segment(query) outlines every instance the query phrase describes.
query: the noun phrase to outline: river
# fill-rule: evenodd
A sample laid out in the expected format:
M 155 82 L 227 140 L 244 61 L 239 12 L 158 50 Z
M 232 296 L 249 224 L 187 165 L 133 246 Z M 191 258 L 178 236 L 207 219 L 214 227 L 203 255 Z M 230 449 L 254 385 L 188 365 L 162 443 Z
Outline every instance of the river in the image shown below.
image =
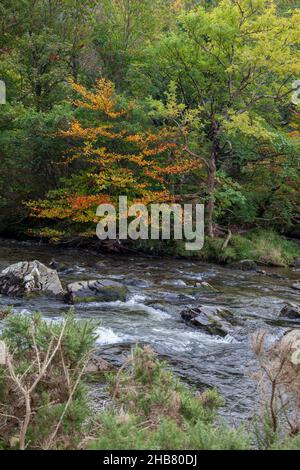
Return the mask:
M 161 357 L 167 360 L 171 368 L 185 381 L 201 390 L 208 386 L 217 388 L 227 402 L 221 414 L 232 423 L 236 424 L 251 417 L 258 401 L 255 385 L 251 379 L 251 371 L 255 366 L 255 359 L 251 349 L 250 334 L 259 329 L 267 329 L 276 339 L 288 328 L 298 326 L 291 321 L 278 321 L 278 314 L 287 301 L 300 303 L 300 292 L 291 289 L 292 280 L 300 277 L 299 271 L 289 269 L 273 269 L 269 271 L 274 277 L 193 261 L 178 259 L 149 258 L 101 254 L 80 250 L 31 243 L 0 240 L 0 269 L 16 262 L 36 259 L 48 265 L 54 258 L 63 268 L 58 273 L 64 285 L 73 281 L 103 278 L 117 280 L 127 285 L 131 291 L 127 302 L 92 303 L 76 305 L 77 318 L 95 318 L 101 322 L 98 330 L 99 336 L 97 345 L 104 358 L 117 364 L 121 363 L 126 352 L 136 344 L 150 344 Z M 224 306 L 244 320 L 243 326 L 224 338 L 210 336 L 182 322 L 180 312 L 183 308 L 200 304 Z M 69 307 L 60 301 L 43 297 L 27 300 L 0 296 L 0 308 L 13 304 L 14 311 L 26 314 L 38 310 L 47 318 L 58 321 Z M 193 286 L 202 280 L 214 286 L 214 290 Z

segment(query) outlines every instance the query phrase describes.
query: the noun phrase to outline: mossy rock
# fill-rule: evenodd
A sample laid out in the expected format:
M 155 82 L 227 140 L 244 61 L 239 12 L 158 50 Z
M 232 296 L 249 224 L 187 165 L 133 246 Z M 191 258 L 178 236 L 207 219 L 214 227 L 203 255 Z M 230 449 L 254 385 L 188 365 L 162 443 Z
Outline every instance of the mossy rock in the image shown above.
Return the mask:
M 241 322 L 237 319 L 233 313 L 225 309 L 219 307 L 209 306 L 200 306 L 193 308 L 188 308 L 184 309 L 181 313 L 182 318 L 186 323 L 201 329 L 205 332 L 211 335 L 216 335 L 224 337 L 232 332 L 233 327 L 241 325 Z
M 126 301 L 128 295 L 128 291 L 127 287 L 117 282 L 109 280 L 93 280 L 91 281 L 83 281 L 72 283 L 67 286 L 67 291 L 65 297 L 65 301 L 72 304 L 77 303 L 85 303 L 98 301 L 102 302 L 121 301 Z

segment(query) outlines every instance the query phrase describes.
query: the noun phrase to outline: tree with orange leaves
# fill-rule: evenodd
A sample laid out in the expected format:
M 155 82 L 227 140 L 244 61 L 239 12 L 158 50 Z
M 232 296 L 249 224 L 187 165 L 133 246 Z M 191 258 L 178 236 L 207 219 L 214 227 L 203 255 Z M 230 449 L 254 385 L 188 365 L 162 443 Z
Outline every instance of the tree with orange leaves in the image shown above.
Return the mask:
M 182 153 L 177 144 L 177 135 L 174 129 L 162 128 L 154 132 L 150 130 L 137 133 L 131 132 L 126 128 L 134 103 L 124 109 L 121 105 L 113 84 L 105 79 L 99 79 L 93 92 L 80 85 L 72 82 L 73 89 L 80 96 L 73 103 L 80 113 L 80 118 L 71 122 L 68 129 L 60 132 L 62 138 L 67 139 L 70 150 L 61 163 L 68 166 L 72 175 L 62 181 L 62 187 L 49 193 L 47 199 L 30 202 L 31 213 L 36 217 L 45 219 L 66 221 L 70 223 L 89 224 L 96 222 L 96 207 L 102 203 L 115 202 L 120 195 L 126 195 L 130 201 L 137 201 L 145 203 L 173 200 L 173 195 L 170 190 L 178 176 L 195 169 L 198 164 L 192 157 Z

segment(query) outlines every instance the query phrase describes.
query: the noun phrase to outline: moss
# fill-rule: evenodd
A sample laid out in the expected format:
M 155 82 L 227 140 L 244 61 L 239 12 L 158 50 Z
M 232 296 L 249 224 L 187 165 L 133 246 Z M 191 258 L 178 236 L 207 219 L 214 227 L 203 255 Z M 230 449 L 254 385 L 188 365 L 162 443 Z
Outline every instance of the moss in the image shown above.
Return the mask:
M 121 301 L 126 301 L 128 293 L 128 291 L 126 287 L 107 286 L 103 286 L 97 290 L 93 291 L 93 289 L 85 289 L 82 291 L 74 292 L 72 300 L 70 302 L 75 304 L 82 303 L 94 302 L 98 301 L 107 302 L 120 300 Z M 88 295 L 83 295 L 85 293 Z M 91 292 L 91 294 L 88 293 Z

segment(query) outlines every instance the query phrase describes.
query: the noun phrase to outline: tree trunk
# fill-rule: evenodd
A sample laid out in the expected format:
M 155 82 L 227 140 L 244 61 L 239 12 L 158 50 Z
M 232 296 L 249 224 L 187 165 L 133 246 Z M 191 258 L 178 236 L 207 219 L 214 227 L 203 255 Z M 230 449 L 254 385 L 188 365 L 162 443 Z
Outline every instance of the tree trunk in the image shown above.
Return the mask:
M 25 393 L 25 397 L 24 395 L 25 403 L 25 408 L 26 406 L 25 416 L 24 420 L 21 426 L 19 441 L 19 446 L 20 450 L 25 450 L 26 446 L 26 436 L 28 428 L 30 423 L 31 415 L 31 397 L 29 392 Z
M 210 238 L 214 238 L 214 220 L 215 198 L 214 194 L 215 190 L 216 170 L 216 159 L 217 143 L 215 140 L 213 143 L 212 150 L 209 162 L 208 171 L 208 180 L 207 184 L 208 190 L 207 216 L 207 231 Z

